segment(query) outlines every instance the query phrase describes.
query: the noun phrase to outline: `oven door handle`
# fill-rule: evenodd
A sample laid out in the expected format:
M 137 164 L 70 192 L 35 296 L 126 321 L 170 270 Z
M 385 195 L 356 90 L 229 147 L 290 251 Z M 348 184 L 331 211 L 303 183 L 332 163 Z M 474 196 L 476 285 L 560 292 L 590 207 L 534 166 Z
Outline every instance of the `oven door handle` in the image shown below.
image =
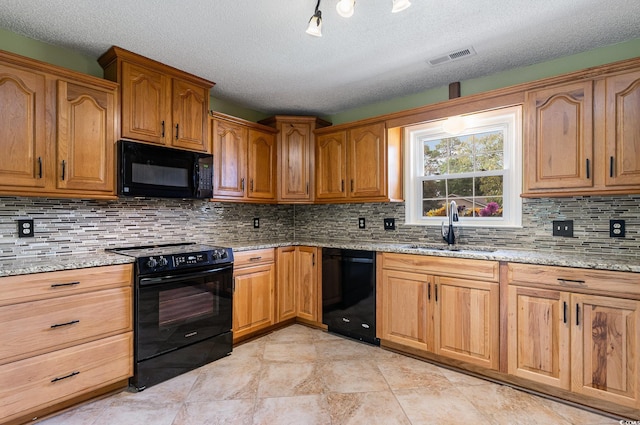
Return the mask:
M 140 286 L 145 286 L 161 284 L 165 283 L 169 283 L 175 280 L 181 280 L 202 277 L 212 273 L 232 271 L 234 266 L 231 265 L 187 274 L 174 274 L 151 278 L 147 277 L 140 278 L 139 283 Z

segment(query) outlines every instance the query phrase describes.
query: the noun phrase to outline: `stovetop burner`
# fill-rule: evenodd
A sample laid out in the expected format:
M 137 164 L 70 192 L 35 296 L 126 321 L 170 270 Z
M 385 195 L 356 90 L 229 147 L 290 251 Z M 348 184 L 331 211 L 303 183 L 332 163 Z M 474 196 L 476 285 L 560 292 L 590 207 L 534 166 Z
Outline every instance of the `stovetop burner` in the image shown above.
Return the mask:
M 140 246 L 126 247 L 107 249 L 107 251 L 136 258 L 137 274 L 146 274 L 171 271 L 181 269 L 213 265 L 229 264 L 233 263 L 233 253 L 231 248 L 205 245 L 193 243 L 171 243 L 167 244 L 163 244 Z

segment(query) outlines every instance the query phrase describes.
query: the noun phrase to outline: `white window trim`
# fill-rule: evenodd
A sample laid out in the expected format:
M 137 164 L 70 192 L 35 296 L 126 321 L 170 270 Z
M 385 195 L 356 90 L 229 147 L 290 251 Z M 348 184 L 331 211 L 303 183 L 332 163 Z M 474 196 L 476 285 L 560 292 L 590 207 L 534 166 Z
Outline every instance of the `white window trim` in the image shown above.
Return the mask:
M 462 132 L 455 134 L 448 133 L 442 129 L 446 119 L 434 121 L 404 128 L 404 173 L 405 223 L 410 225 L 441 226 L 442 222 L 448 220 L 447 217 L 422 217 L 422 191 L 421 186 L 423 148 L 421 143 L 416 142 L 417 137 L 429 136 L 435 138 L 440 138 L 478 133 L 490 130 L 503 129 L 505 134 L 504 147 L 504 170 L 503 189 L 505 213 L 504 217 L 461 217 L 456 225 L 462 227 L 489 227 L 522 228 L 522 201 L 521 197 L 522 185 L 522 106 L 514 106 L 510 107 L 472 114 L 464 116 L 466 127 Z M 513 143 L 509 141 L 512 137 Z

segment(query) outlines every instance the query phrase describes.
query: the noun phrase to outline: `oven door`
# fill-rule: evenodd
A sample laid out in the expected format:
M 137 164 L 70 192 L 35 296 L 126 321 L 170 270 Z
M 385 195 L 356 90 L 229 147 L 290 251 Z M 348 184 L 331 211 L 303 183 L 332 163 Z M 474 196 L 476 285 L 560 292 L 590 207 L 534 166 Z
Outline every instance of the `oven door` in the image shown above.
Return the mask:
M 180 272 L 162 276 L 144 276 L 137 279 L 135 304 L 136 328 L 135 338 L 136 342 L 136 361 L 141 361 L 220 334 L 231 331 L 232 321 L 233 265 L 214 268 L 208 268 L 196 271 Z

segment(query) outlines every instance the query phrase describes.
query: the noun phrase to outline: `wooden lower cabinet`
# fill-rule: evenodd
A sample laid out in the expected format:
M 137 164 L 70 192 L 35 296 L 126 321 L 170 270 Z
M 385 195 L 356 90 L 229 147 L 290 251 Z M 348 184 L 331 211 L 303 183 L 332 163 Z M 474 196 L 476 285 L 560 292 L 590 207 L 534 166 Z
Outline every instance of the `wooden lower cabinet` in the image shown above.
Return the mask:
M 639 391 L 640 377 L 638 364 L 640 319 L 640 301 L 577 294 L 573 294 L 571 299 L 575 315 L 572 330 L 572 391 L 626 406 L 640 408 L 640 396 Z
M 276 256 L 277 268 L 277 321 L 280 322 L 296 317 L 296 247 L 290 246 L 278 248 Z
M 311 323 L 320 323 L 321 303 L 317 260 L 318 262 L 319 250 L 315 247 L 301 246 L 279 247 L 277 253 L 278 280 L 277 302 L 278 322 L 297 317 Z
M 443 277 L 435 277 L 435 283 L 436 323 L 435 328 L 438 333 L 435 338 L 437 354 L 487 368 L 497 370 L 499 365 L 499 283 L 477 281 Z
M 509 264 L 508 305 L 508 368 L 509 374 L 575 394 L 579 402 L 590 404 L 590 400 L 597 400 L 601 408 L 614 412 L 620 411 L 627 415 L 640 413 L 640 369 L 638 365 L 638 354 L 640 350 L 640 281 L 637 274 L 544 266 Z M 595 295 L 588 293 L 605 291 L 607 295 Z M 624 295 L 635 299 L 620 298 Z
M 318 267 L 319 249 L 314 247 L 298 246 L 296 249 L 297 258 L 296 269 L 297 282 L 296 280 L 296 317 L 317 323 L 321 322 L 321 305 L 320 284 L 321 280 L 318 274 Z
M 234 276 L 234 284 L 235 290 L 233 300 L 233 340 L 237 341 L 260 330 L 267 328 L 276 323 L 275 308 L 275 276 L 274 249 L 266 249 L 235 253 Z
M 76 396 L 128 378 L 133 375 L 133 332 L 129 332 L 95 341 L 11 363 L 0 365 L 0 423 L 24 416 L 27 412 L 45 408 Z
M 570 390 L 570 326 L 568 318 L 569 294 L 561 291 L 555 291 L 543 289 L 511 286 L 508 290 L 508 330 L 509 338 L 508 361 L 508 370 L 510 374 L 566 390 Z
M 378 333 L 379 338 L 423 350 L 434 351 L 434 333 L 433 326 L 434 304 L 431 297 L 428 293 L 433 285 L 433 277 L 428 275 L 394 270 L 382 270 L 382 281 L 379 287 L 378 295 L 382 300 L 382 320 L 379 324 Z
M 27 421 L 40 413 L 56 411 L 83 397 L 88 399 L 108 387 L 118 386 L 133 374 L 132 265 L 127 264 L 4 277 L 0 278 L 3 291 L 0 295 L 0 325 L 4 329 L 0 351 L 0 423 Z
M 377 298 L 379 307 L 377 336 L 381 339 L 468 363 L 497 370 L 499 365 L 499 286 L 497 281 L 484 281 L 444 276 L 449 268 L 452 275 L 464 274 L 465 260 L 441 259 L 430 261 L 428 257 L 419 258 L 412 255 L 382 254 L 381 279 L 377 286 L 378 290 Z M 467 264 L 474 269 L 485 264 L 474 260 Z M 494 270 L 494 264 L 486 261 L 487 271 Z

